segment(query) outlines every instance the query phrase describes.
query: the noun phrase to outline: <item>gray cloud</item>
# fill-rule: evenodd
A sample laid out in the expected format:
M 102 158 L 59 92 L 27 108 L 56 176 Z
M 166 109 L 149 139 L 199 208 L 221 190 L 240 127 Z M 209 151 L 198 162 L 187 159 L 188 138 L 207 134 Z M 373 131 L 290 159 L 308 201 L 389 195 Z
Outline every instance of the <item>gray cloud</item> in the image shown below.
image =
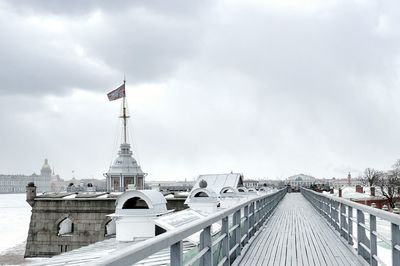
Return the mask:
M 300 7 L 277 7 L 271 2 L 267 6 L 223 1 L 192 5 L 177 1 L 165 7 L 165 1 L 133 2 L 120 2 L 115 6 L 108 6 L 108 2 L 64 3 L 27 1 L 17 5 L 8 1 L 0 19 L 0 31 L 5 41 L 0 43 L 0 55 L 3 59 L 0 92 L 1 108 L 0 123 L 16 134 L 4 133 L 2 145 L 7 156 L 0 170 L 30 172 L 37 157 L 47 156 L 53 158 L 61 174 L 68 176 L 73 168 L 83 176 L 101 176 L 113 156 L 110 146 L 113 138 L 117 105 L 86 96 L 84 103 L 78 101 L 73 89 L 93 91 L 94 95 L 103 94 L 118 84 L 125 72 L 131 87 L 135 150 L 144 169 L 153 179 L 187 177 L 209 172 L 242 171 L 249 177 L 283 177 L 300 172 L 325 177 L 345 177 L 348 171 L 358 172 L 367 167 L 387 169 L 398 156 L 400 126 L 397 122 L 400 116 L 399 67 L 399 20 L 392 3 L 368 4 L 350 1 L 334 1 L 330 6 L 318 1 L 311 9 Z M 23 159 L 28 163 L 23 168 L 16 163 L 15 145 L 20 149 L 28 148 Z M 140 84 L 160 86 L 159 94 L 143 94 Z M 39 23 L 28 19 L 33 14 L 44 20 Z M 54 107 L 51 98 L 45 95 L 57 95 Z M 8 144 L 16 139 L 22 140 L 13 145 Z M 51 22 L 60 23 L 50 27 Z

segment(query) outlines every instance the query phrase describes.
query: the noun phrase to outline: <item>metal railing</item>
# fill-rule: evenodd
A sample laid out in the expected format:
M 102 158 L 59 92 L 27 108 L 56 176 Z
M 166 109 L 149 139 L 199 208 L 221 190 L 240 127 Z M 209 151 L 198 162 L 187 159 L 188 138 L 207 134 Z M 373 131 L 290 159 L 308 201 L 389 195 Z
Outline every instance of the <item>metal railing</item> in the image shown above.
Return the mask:
M 316 192 L 305 188 L 301 188 L 301 193 L 314 207 L 340 234 L 346 241 L 350 245 L 356 249 L 358 254 L 371 265 L 386 265 L 381 256 L 378 256 L 378 239 L 391 247 L 392 256 L 391 261 L 393 266 L 400 265 L 400 233 L 399 229 L 400 223 L 400 216 L 395 214 L 345 199 L 335 196 Z M 377 218 L 390 223 L 390 240 L 377 230 Z M 356 226 L 355 231 L 353 229 L 353 222 Z M 352 214 L 356 211 L 356 215 Z
M 191 265 L 212 265 L 225 266 L 230 265 L 233 260 L 239 256 L 243 247 L 256 232 L 266 221 L 274 209 L 286 194 L 286 189 L 282 189 L 274 193 L 255 197 L 244 202 L 234 207 L 220 211 L 201 220 L 164 233 L 155 237 L 133 245 L 122 250 L 118 250 L 104 258 L 98 259 L 89 265 L 131 265 L 140 261 L 162 250 L 170 247 L 170 265 L 174 266 Z M 183 240 L 199 231 L 201 231 L 200 238 L 199 250 L 196 255 L 184 264 L 183 261 Z M 218 236 L 212 237 L 211 230 L 212 224 L 222 221 L 221 231 Z M 223 257 L 217 260 L 219 261 L 214 261 L 213 252 L 218 244 Z

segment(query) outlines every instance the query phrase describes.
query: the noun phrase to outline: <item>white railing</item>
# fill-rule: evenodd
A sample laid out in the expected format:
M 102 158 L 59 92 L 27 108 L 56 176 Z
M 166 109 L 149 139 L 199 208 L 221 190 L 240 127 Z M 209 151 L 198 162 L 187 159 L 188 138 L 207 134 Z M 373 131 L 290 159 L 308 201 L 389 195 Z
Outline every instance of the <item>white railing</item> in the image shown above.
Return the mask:
M 170 247 L 170 265 L 174 266 L 191 265 L 195 264 L 204 265 L 230 265 L 233 260 L 239 256 L 243 247 L 256 232 L 265 222 L 277 205 L 286 194 L 286 189 L 282 189 L 274 193 L 255 197 L 234 207 L 220 211 L 201 220 L 162 234 L 155 237 L 133 245 L 122 250 L 118 250 L 104 258 L 94 261 L 89 265 L 113 265 L 117 266 L 127 265 L 131 265 L 140 261 L 159 251 Z M 199 252 L 187 262 L 183 263 L 183 240 L 192 235 L 201 230 Z M 221 231 L 217 238 L 211 236 L 211 225 L 221 221 L 222 223 Z M 219 246 L 222 257 L 216 261 L 214 261 L 213 251 L 217 250 L 215 246 Z
M 359 255 L 372 265 L 386 265 L 382 254 L 378 255 L 378 239 L 390 246 L 392 255 L 391 262 L 393 266 L 400 265 L 400 233 L 399 229 L 400 223 L 400 216 L 395 214 L 345 199 L 331 195 L 319 193 L 305 188 L 301 188 L 301 192 L 320 213 L 340 234 L 347 242 L 350 246 L 354 247 Z M 390 223 L 390 240 L 377 230 L 377 218 Z M 356 226 L 355 231 L 353 229 L 353 222 Z M 353 211 L 357 212 L 353 218 Z M 369 226 L 367 222 L 369 220 Z

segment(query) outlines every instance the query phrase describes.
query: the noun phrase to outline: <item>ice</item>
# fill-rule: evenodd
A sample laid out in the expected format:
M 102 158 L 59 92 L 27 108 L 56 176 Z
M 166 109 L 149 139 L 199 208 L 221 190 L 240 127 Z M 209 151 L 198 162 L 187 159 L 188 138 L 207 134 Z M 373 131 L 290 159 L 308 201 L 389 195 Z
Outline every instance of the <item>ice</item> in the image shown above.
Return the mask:
M 25 201 L 26 196 L 25 192 L 20 194 L 0 194 L 0 255 L 5 251 L 11 249 L 16 246 L 21 245 L 27 238 L 29 226 L 31 212 L 31 208 L 29 204 Z

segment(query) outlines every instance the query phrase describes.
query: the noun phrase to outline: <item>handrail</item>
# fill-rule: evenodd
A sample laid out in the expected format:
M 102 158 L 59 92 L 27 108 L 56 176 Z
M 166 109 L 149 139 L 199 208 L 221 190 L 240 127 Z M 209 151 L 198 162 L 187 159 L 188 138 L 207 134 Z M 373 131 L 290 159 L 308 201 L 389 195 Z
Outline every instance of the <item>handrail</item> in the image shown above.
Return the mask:
M 250 225 L 245 229 L 247 236 L 253 236 L 255 232 L 260 226 L 254 227 L 256 217 L 259 223 L 261 220 L 263 224 L 286 193 L 286 189 L 282 189 L 274 193 L 260 196 L 248 200 L 238 205 L 228 209 L 223 210 L 197 221 L 154 237 L 120 250 L 116 250 L 113 254 L 108 254 L 106 258 L 101 258 L 88 265 L 132 265 L 165 248 L 171 247 L 171 265 L 183 265 L 183 258 L 182 243 L 184 239 L 199 231 L 202 231 L 201 235 L 200 248 L 202 252 L 200 260 L 200 265 L 213 265 L 213 245 L 211 235 L 211 225 L 217 222 L 222 221 L 221 235 L 225 234 L 224 239 L 220 240 L 222 243 L 223 259 L 221 257 L 222 265 L 230 265 L 231 258 L 235 259 L 239 255 L 243 245 L 247 243 L 249 237 L 242 241 L 241 234 L 241 212 L 246 208 L 248 213 L 246 219 L 251 218 Z M 229 225 L 229 220 L 232 217 L 233 222 L 230 230 Z M 231 256 L 230 253 L 232 246 L 236 249 Z M 230 238 L 234 241 L 231 243 Z
M 332 195 L 319 193 L 305 188 L 301 188 L 301 192 L 305 197 L 321 215 L 325 217 L 347 242 L 353 247 L 353 240 L 357 241 L 355 249 L 360 256 L 371 265 L 378 265 L 378 263 L 384 265 L 382 258 L 377 255 L 377 238 L 392 246 L 392 265 L 400 265 L 400 236 L 400 215 L 392 213 L 358 203 Z M 386 239 L 385 237 L 377 232 L 377 226 L 376 217 L 391 223 L 391 240 Z M 369 227 L 365 222 L 365 214 L 369 215 Z M 353 234 L 353 222 L 356 227 L 356 233 Z M 353 218 L 353 208 L 356 212 L 356 217 Z

